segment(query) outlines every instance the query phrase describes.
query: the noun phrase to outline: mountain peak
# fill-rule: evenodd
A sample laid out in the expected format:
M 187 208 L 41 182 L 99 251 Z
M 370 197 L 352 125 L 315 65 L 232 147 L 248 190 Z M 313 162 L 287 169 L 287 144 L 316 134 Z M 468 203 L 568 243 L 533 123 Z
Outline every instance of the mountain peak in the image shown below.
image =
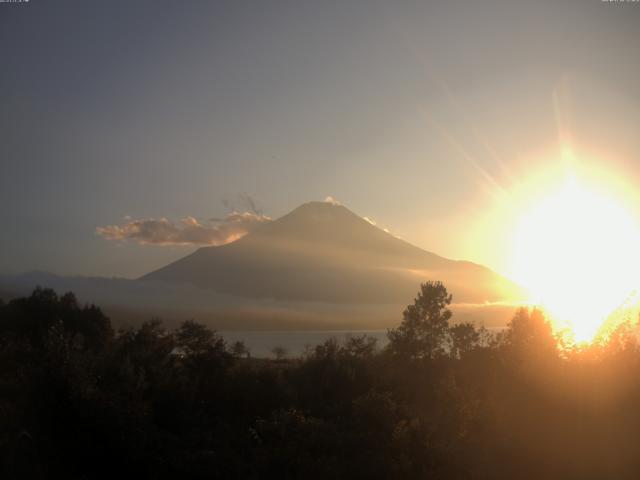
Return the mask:
M 288 241 L 302 241 L 316 244 L 320 243 L 328 245 L 351 245 L 356 248 L 364 248 L 362 241 L 372 237 L 387 236 L 396 239 L 345 207 L 336 203 L 313 201 L 301 205 L 287 214 L 251 233 L 238 242 L 248 242 L 256 239 L 268 237 L 272 239 L 276 237 Z
M 347 212 L 353 215 L 358 216 L 342 204 L 326 201 L 311 201 L 302 204 L 290 212 L 289 215 L 294 214 L 300 215 L 327 214 L 335 214 Z

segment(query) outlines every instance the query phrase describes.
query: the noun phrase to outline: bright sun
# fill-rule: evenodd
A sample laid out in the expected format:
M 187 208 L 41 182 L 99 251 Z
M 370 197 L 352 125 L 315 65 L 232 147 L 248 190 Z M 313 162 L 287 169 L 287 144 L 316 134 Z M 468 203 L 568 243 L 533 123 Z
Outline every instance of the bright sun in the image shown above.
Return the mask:
M 621 205 L 581 184 L 576 178 L 570 176 L 562 186 L 534 204 L 520 216 L 516 230 L 512 263 L 512 277 L 529 291 L 533 301 L 543 306 L 559 329 L 568 328 L 573 334 L 575 342 L 588 342 L 601 332 L 602 326 L 615 310 L 633 300 L 640 283 L 640 231 L 633 218 Z

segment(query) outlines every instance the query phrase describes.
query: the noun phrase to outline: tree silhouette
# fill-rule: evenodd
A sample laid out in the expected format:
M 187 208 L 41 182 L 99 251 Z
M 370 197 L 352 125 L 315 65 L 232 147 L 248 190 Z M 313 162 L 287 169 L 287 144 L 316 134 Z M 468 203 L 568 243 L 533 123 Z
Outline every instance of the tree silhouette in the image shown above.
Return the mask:
M 239 358 L 250 358 L 251 356 L 250 350 L 243 341 L 238 340 L 233 343 L 231 347 L 231 352 L 234 357 Z
M 200 355 L 214 351 L 220 352 L 225 350 L 225 344 L 223 339 L 205 326 L 192 320 L 189 320 L 182 323 L 176 333 L 176 340 L 177 344 L 184 354 L 188 356 Z
M 453 298 L 442 283 L 430 281 L 422 284 L 414 303 L 406 308 L 403 314 L 403 320 L 400 326 L 396 329 L 389 330 L 388 334 L 390 351 L 395 354 L 412 358 L 424 358 L 433 359 L 446 353 L 449 326 L 448 322 L 452 315 L 448 308 Z
M 481 340 L 481 331 L 475 328 L 473 324 L 469 323 L 460 323 L 449 327 L 450 347 L 450 353 L 453 358 L 462 358 L 478 346 Z
M 273 347 L 271 351 L 274 356 L 275 356 L 276 360 L 280 361 L 284 359 L 286 356 L 288 352 L 286 348 L 280 345 L 278 345 Z
M 530 309 L 522 307 L 518 309 L 509 324 L 508 329 L 504 332 L 499 340 L 502 345 L 504 350 L 515 357 L 524 358 L 531 358 L 535 357 L 546 358 L 554 358 L 557 354 L 557 347 L 559 339 L 555 336 L 551 325 L 541 310 L 536 308 Z

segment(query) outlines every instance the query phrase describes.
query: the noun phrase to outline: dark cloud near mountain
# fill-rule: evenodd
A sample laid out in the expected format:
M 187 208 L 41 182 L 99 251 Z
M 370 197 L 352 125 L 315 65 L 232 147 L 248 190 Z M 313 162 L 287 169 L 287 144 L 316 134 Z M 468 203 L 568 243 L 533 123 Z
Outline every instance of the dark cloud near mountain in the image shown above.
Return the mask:
M 260 216 L 263 214 L 263 210 L 259 206 L 256 200 L 248 194 L 237 194 L 233 195 L 228 195 L 222 198 L 222 202 L 225 208 L 232 212 L 239 211 L 246 211 Z

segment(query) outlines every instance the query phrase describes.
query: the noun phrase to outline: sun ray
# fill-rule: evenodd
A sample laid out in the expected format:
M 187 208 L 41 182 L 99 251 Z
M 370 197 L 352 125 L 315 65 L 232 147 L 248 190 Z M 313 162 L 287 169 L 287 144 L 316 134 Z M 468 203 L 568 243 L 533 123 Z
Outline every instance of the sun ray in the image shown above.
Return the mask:
M 452 149 L 456 151 L 459 155 L 474 172 L 478 174 L 482 181 L 478 183 L 489 192 L 492 197 L 500 199 L 504 199 L 508 195 L 506 191 L 494 177 L 484 169 L 476 159 L 466 150 L 462 144 L 453 137 L 446 129 L 441 126 L 423 109 L 424 116 L 427 122 L 447 143 Z
M 440 91 L 441 97 L 446 99 L 450 107 L 450 111 L 454 112 L 459 120 L 458 124 L 462 124 L 470 133 L 469 138 L 471 138 L 487 153 L 489 158 L 511 179 L 513 177 L 505 162 L 500 158 L 488 140 L 472 122 L 468 113 L 447 85 L 427 62 L 420 56 L 420 49 L 406 35 L 404 29 L 398 29 L 399 34 L 404 40 L 404 46 L 408 53 L 414 57 L 416 62 L 422 67 L 421 71 L 429 85 L 434 86 Z M 492 197 L 503 201 L 508 195 L 507 191 L 496 178 L 492 175 L 482 166 L 480 161 L 474 158 L 464 146 L 462 141 L 456 139 L 452 133 L 441 125 L 428 111 L 426 107 L 419 107 L 428 123 L 465 161 L 481 178 L 480 184 L 483 189 L 489 192 Z

